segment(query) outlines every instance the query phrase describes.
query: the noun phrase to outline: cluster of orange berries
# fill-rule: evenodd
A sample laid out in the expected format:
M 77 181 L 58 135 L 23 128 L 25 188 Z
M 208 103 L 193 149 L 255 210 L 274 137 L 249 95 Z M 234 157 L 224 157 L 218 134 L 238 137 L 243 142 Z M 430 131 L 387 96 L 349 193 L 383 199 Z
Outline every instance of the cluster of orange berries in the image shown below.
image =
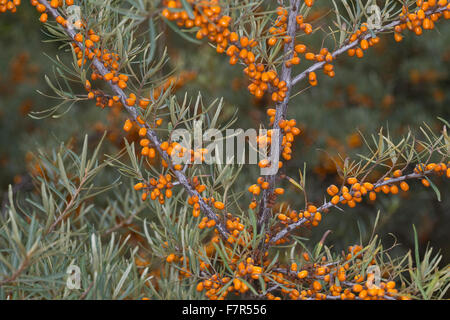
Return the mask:
M 294 210 L 278 214 L 277 217 L 283 224 L 287 225 L 291 223 L 294 223 L 302 219 L 307 219 L 304 225 L 307 226 L 310 224 L 315 227 L 317 226 L 322 219 L 322 214 L 318 211 L 316 206 L 313 205 L 309 205 L 306 210 L 302 211 L 298 213 Z
M 373 37 L 373 36 L 366 39 L 366 37 L 368 34 L 368 28 L 366 23 L 364 23 L 358 30 L 351 35 L 349 39 L 350 43 L 351 43 L 360 39 L 359 46 L 355 48 L 352 48 L 347 51 L 348 55 L 348 56 L 352 57 L 356 55 L 356 57 L 361 58 L 365 57 L 364 56 L 364 51 L 367 50 L 374 45 L 379 43 L 380 39 L 379 37 Z
M 241 222 L 239 217 L 234 217 L 229 213 L 227 213 L 227 217 L 225 225 L 226 228 L 230 234 L 229 238 L 227 240 L 228 243 L 232 244 L 236 242 L 241 246 L 245 246 L 245 242 L 244 237 L 241 236 L 241 234 L 245 229 L 245 227 Z
M 166 198 L 171 198 L 173 194 L 171 189 L 173 188 L 172 177 L 169 173 L 165 175 L 159 175 L 158 179 L 152 178 L 148 182 L 140 182 L 134 185 L 135 191 L 144 190 L 141 197 L 144 202 L 147 198 L 149 194 L 152 201 L 158 199 L 160 204 L 164 204 Z
M 299 135 L 302 131 L 295 125 L 297 124 L 295 119 L 291 119 L 289 120 L 280 120 L 279 125 L 280 129 L 281 129 L 283 134 L 282 143 L 282 155 L 283 159 L 287 160 L 287 161 L 291 159 L 292 149 L 292 143 L 294 142 L 294 138 Z
M 225 204 L 224 203 L 220 201 L 216 201 L 214 197 L 206 198 L 208 197 L 203 197 L 203 201 L 207 204 L 213 206 L 218 210 L 224 210 L 225 206 Z M 194 217 L 198 217 L 200 213 L 200 207 L 198 201 L 198 197 L 196 196 L 192 196 L 188 198 L 188 202 L 189 204 L 193 204 L 194 208 L 193 211 L 193 215 Z M 201 221 L 198 226 L 199 229 L 204 229 L 205 227 L 210 228 L 212 228 L 216 226 L 216 222 L 214 219 L 210 219 L 207 217 L 203 217 Z M 206 187 L 205 185 L 198 185 L 196 188 L 197 192 L 198 190 L 202 191 L 207 188 Z M 216 232 L 218 231 L 215 228 Z M 216 216 L 218 217 L 217 213 Z
M 394 281 L 380 281 L 377 286 L 374 282 L 374 274 L 369 273 L 364 276 L 357 271 L 367 267 L 362 254 L 363 247 L 358 245 L 348 247 L 347 253 L 343 252 L 342 262 L 327 263 L 327 257 L 322 257 L 320 263 L 311 262 L 310 256 L 306 252 L 302 254 L 302 261 L 270 270 L 265 270 L 270 263 L 267 252 L 265 252 L 262 264 L 258 265 L 251 257 L 244 258 L 240 257 L 227 245 L 225 253 L 233 255 L 228 258 L 230 270 L 234 273 L 223 276 L 216 272 L 210 274 L 197 284 L 196 288 L 197 292 L 205 292 L 205 296 L 212 300 L 224 300 L 230 292 L 240 296 L 249 290 L 248 285 L 260 279 L 265 282 L 267 287 L 271 287 L 275 283 L 276 293 L 272 291 L 265 295 L 270 300 L 279 300 L 286 298 L 297 300 L 315 299 L 322 300 L 330 297 L 345 300 L 356 300 L 410 299 L 408 297 L 399 295 Z M 171 253 L 166 259 L 167 263 L 183 262 L 183 258 Z M 200 265 L 200 270 L 206 274 L 213 270 L 210 265 L 199 259 Z M 188 277 L 192 275 L 189 270 L 180 271 L 181 276 Z M 368 264 L 373 266 L 376 262 L 373 258 Z M 216 242 L 220 239 L 216 235 Z
M 323 72 L 331 78 L 335 77 L 334 65 L 331 63 L 334 59 L 332 53 L 326 48 L 322 48 L 318 54 L 314 54 L 313 52 L 306 52 L 306 46 L 302 44 L 296 45 L 294 49 L 296 53 L 305 53 L 305 59 L 310 61 L 321 62 L 326 62 L 323 66 Z M 308 73 L 308 79 L 311 86 L 317 86 L 317 74 L 313 71 Z
M 205 291 L 205 296 L 212 300 L 224 300 L 230 292 L 238 295 L 246 293 L 249 289 L 247 284 L 251 279 L 256 280 L 260 278 L 263 273 L 263 267 L 256 265 L 253 259 L 249 257 L 238 263 L 237 264 L 238 257 L 230 259 L 230 269 L 234 271 L 234 277 L 232 278 L 228 276 L 222 277 L 216 273 L 204 280 L 198 283 L 196 289 L 200 292 Z M 232 283 L 224 290 L 221 289 L 230 282 Z M 205 270 L 208 266 L 203 263 L 203 267 Z M 266 263 L 267 264 L 269 263 L 268 259 Z
M 38 1 L 36 0 L 31 0 L 31 5 L 35 6 L 37 11 L 42 14 L 41 15 L 39 19 L 42 23 L 43 23 L 47 22 L 48 16 L 49 15 L 45 12 L 47 11 L 45 6 Z M 50 0 L 49 2 L 51 7 L 55 9 L 59 7 L 63 7 L 63 0 Z M 60 16 L 56 17 L 56 22 L 63 26 L 63 27 L 67 27 L 67 21 L 64 17 Z M 74 4 L 74 0 L 65 0 L 65 3 L 68 7 L 73 5 Z M 80 23 L 78 20 L 77 24 Z
M 269 31 L 272 35 L 277 36 L 285 36 L 287 31 L 288 10 L 282 7 L 278 7 L 276 11 L 278 16 L 275 23 L 275 27 L 270 28 Z M 311 24 L 304 22 L 304 17 L 301 15 L 296 15 L 296 22 L 299 28 L 299 29 L 303 30 L 305 34 L 311 34 L 313 30 Z M 273 37 L 268 39 L 268 44 L 271 46 L 275 45 L 277 39 Z M 314 4 L 314 1 L 305 1 L 305 3 L 309 8 Z M 289 36 L 284 38 L 284 43 L 288 43 L 292 41 Z
M 409 190 L 408 182 L 404 181 L 389 183 L 389 180 L 402 177 L 402 170 L 395 170 L 393 173 L 393 177 L 385 177 L 382 182 L 375 186 L 374 184 L 367 182 L 359 182 L 356 178 L 352 177 L 348 178 L 347 182 L 350 186 L 342 186 L 341 191 L 337 186 L 332 185 L 327 188 L 327 193 L 332 197 L 331 202 L 334 206 L 339 203 L 346 204 L 350 207 L 355 207 L 357 202 L 358 203 L 362 201 L 362 197 L 368 194 L 371 201 L 376 201 L 377 193 L 382 192 L 385 194 L 398 194 L 400 190 L 405 192 Z M 423 164 L 417 165 L 413 172 L 418 173 L 432 172 L 439 175 L 445 175 L 450 178 L 450 171 L 447 165 L 444 163 L 435 164 L 434 162 L 427 165 Z M 421 181 L 424 186 L 429 187 L 431 183 L 425 178 L 421 179 Z
M 295 119 L 288 120 L 280 120 L 278 124 L 282 134 L 282 155 L 283 159 L 287 160 L 291 160 L 292 148 L 292 144 L 294 141 L 295 137 L 299 135 L 301 131 L 297 126 L 296 128 L 297 123 Z M 262 135 L 257 137 L 257 141 L 260 146 L 271 144 L 272 130 L 268 130 L 266 135 Z M 272 108 L 267 109 L 267 114 L 270 118 L 270 125 L 274 125 L 273 124 L 275 120 L 276 110 Z M 262 168 L 268 167 L 270 164 L 267 159 L 264 159 L 259 162 L 259 166 Z M 283 166 L 280 163 L 279 166 Z
M 331 63 L 334 59 L 332 55 L 327 48 L 322 48 L 318 54 L 311 52 L 307 51 L 307 48 L 305 44 L 295 44 L 293 55 L 291 59 L 285 62 L 286 67 L 291 67 L 300 64 L 301 59 L 298 55 L 303 54 L 305 59 L 309 61 L 314 61 L 318 62 L 327 61 L 323 68 L 325 74 L 331 77 L 335 76 L 334 66 Z M 313 30 L 310 24 L 304 22 L 304 18 L 301 14 L 296 17 L 296 21 L 299 28 L 304 31 L 305 34 L 311 34 Z M 309 83 L 313 86 L 317 86 L 317 77 L 315 72 L 310 72 L 308 75 Z M 287 10 L 285 9 L 279 8 L 280 11 L 277 11 L 278 15 L 281 16 L 281 21 L 287 21 Z M 272 33 L 285 32 L 286 28 L 286 23 L 279 29 L 274 30 L 272 29 L 268 31 Z M 314 1 L 306 1 L 305 4 L 310 7 L 314 4 Z M 270 46 L 273 42 L 275 45 L 274 38 L 270 38 L 268 42 Z M 290 42 L 292 40 L 284 38 L 286 42 Z
M 301 131 L 297 126 L 296 119 L 291 119 L 289 120 L 280 120 L 279 125 L 283 135 L 281 144 L 282 148 L 282 156 L 284 160 L 291 160 L 292 146 L 295 136 L 299 135 Z M 253 194 L 253 199 L 249 206 L 250 210 L 256 208 L 257 204 L 254 198 L 260 194 L 261 190 L 265 190 L 270 187 L 269 183 L 263 177 L 259 177 L 256 184 L 251 185 L 248 189 L 249 192 Z M 260 146 L 271 144 L 272 130 L 268 130 L 266 135 L 261 135 L 257 137 L 257 141 Z M 276 110 L 271 108 L 267 110 L 267 114 L 270 118 L 270 124 L 272 125 L 275 120 Z M 272 165 L 268 159 L 261 159 L 258 164 L 260 168 L 266 168 Z M 283 188 L 277 188 L 273 191 L 275 195 L 281 195 L 285 192 Z M 280 169 L 283 165 L 283 162 L 279 161 L 278 166 Z
M 171 263 L 173 263 L 177 262 L 181 265 L 185 265 L 188 266 L 189 264 L 189 257 L 185 257 L 183 256 L 179 257 L 173 253 L 170 253 L 166 258 L 166 262 Z M 178 271 L 178 275 L 180 279 L 184 278 L 188 278 L 192 276 L 192 272 L 186 267 L 180 267 Z
M 259 195 L 261 191 L 261 190 L 265 190 L 269 188 L 270 187 L 269 182 L 265 181 L 266 180 L 262 177 L 257 178 L 257 184 L 254 184 L 249 187 L 248 190 L 253 196 L 253 199 L 249 206 L 250 209 L 254 209 L 257 207 L 257 203 L 255 197 Z M 284 189 L 282 188 L 275 188 L 274 191 L 274 195 L 276 196 L 284 194 Z M 261 166 L 268 166 L 269 164 L 268 160 L 261 160 L 259 164 Z
M 199 217 L 201 210 L 199 202 L 200 198 L 196 195 L 188 197 L 188 204 L 194 207 L 192 213 L 194 217 Z M 206 204 L 211 206 L 220 211 L 225 210 L 225 205 L 223 202 L 215 200 L 215 197 L 203 197 L 202 199 Z M 203 217 L 198 226 L 199 229 L 212 228 L 216 226 L 216 221 L 207 217 Z M 198 179 L 198 177 L 194 177 L 192 180 L 192 184 L 195 189 L 199 194 L 206 190 L 206 185 L 201 184 Z M 217 229 L 214 230 L 218 233 Z M 217 218 L 219 216 L 216 214 Z
M 216 221 L 207 217 L 203 217 L 201 220 L 201 221 L 198 226 L 199 229 L 210 228 L 211 228 L 215 227 L 216 223 Z
M 234 283 L 227 288 L 227 290 L 223 290 L 221 289 L 231 281 L 231 277 L 226 277 L 220 278 L 216 273 L 210 277 L 202 281 L 197 284 L 196 289 L 199 292 L 205 291 L 205 296 L 211 300 L 224 300 L 227 296 L 229 292 L 235 289 Z M 241 288 L 240 283 L 239 279 L 237 279 L 239 282 L 236 286 L 238 289 L 238 291 L 248 289 L 246 285 Z
M 447 178 L 450 178 L 450 163 L 447 164 L 443 163 L 434 163 L 424 164 L 422 163 L 415 166 L 414 173 L 418 174 L 422 174 L 425 172 L 431 172 L 439 176 L 441 176 L 445 174 Z M 430 183 L 427 179 L 423 178 L 425 179 L 421 179 L 421 183 L 426 187 L 430 187 Z
M 96 57 L 102 64 L 111 71 L 103 76 L 96 69 L 94 65 L 91 66 L 93 70 L 91 76 L 91 80 L 101 80 L 110 81 L 122 89 L 127 88 L 128 75 L 118 73 L 119 66 L 119 57 L 117 53 L 110 52 L 106 49 L 101 50 L 95 46 L 100 42 L 100 36 L 95 33 L 92 29 L 88 29 L 85 36 L 79 32 L 74 37 L 73 48 L 78 60 L 77 61 L 78 66 L 80 67 L 86 64 L 88 60 L 92 60 Z M 119 96 L 106 97 L 101 91 L 93 91 L 90 82 L 86 80 L 85 87 L 88 92 L 88 98 L 92 99 L 96 98 L 97 105 L 103 108 L 106 106 L 111 107 L 116 103 L 121 105 Z M 41 13 L 40 21 L 44 23 L 47 21 L 48 17 L 47 11 L 45 6 L 36 0 L 31 0 L 31 4 L 36 7 L 36 10 Z M 56 20 L 62 27 L 68 27 L 67 19 L 59 15 Z M 63 1 L 55 0 L 51 0 L 50 6 L 56 9 L 63 6 Z M 149 105 L 149 99 L 140 101 L 139 105 L 144 108 Z M 75 2 L 72 0 L 65 0 L 66 7 L 72 6 Z M 131 96 L 126 103 L 134 101 L 133 106 L 136 99 Z M 84 50 L 78 45 L 83 44 Z M 80 26 L 85 27 L 81 21 Z
M 190 17 L 188 13 L 183 8 L 181 1 L 165 1 L 166 8 L 162 11 L 162 15 L 169 20 L 176 21 L 179 26 L 187 28 L 199 28 L 196 36 L 198 40 L 207 37 L 212 42 L 217 43 L 217 52 L 222 53 L 226 53 L 230 58 L 230 64 L 235 65 L 240 59 L 246 66 L 243 72 L 249 76 L 251 83 L 248 88 L 250 92 L 258 98 L 262 98 L 265 92 L 272 86 L 272 97 L 273 101 L 283 101 L 286 96 L 287 87 L 285 81 L 280 81 L 275 70 L 269 70 L 261 63 L 256 63 L 256 55 L 251 49 L 257 45 L 257 41 L 244 36 L 240 37 L 236 32 L 231 32 L 228 27 L 233 19 L 229 16 L 221 14 L 222 10 L 217 0 L 212 0 L 194 4 L 192 0 L 187 2 L 193 3 L 192 11 L 195 17 Z
M 147 133 L 147 129 L 145 126 L 146 122 L 139 115 L 135 121 L 128 119 L 125 122 L 123 128 L 124 131 L 129 132 L 135 127 L 138 132 L 140 139 L 139 143 L 142 148 L 141 151 L 141 155 L 149 158 L 150 159 L 154 159 L 157 153 L 155 148 L 151 146 L 151 141 L 146 138 Z M 155 128 L 159 127 L 162 123 L 162 119 L 158 117 L 155 121 L 154 126 Z M 167 145 L 165 144 L 161 146 L 166 148 L 164 149 L 167 150 L 169 146 L 165 147 Z M 181 169 L 180 166 L 176 168 Z
M 21 0 L 0 0 L 0 13 L 4 13 L 7 11 L 14 13 L 17 11 L 17 5 L 18 7 L 21 3 Z
M 198 217 L 200 214 L 200 207 L 199 200 L 198 196 L 192 196 L 188 198 L 188 204 L 192 206 L 193 206 L 193 211 L 192 213 L 194 217 Z M 196 176 L 192 178 L 192 182 L 191 184 L 199 194 L 206 190 L 206 185 L 200 183 L 199 179 Z M 219 208 L 220 207 L 222 205 L 218 204 Z
M 416 0 L 417 9 L 413 12 L 409 12 L 407 7 L 403 6 L 400 16 L 402 23 L 395 27 L 395 32 L 394 36 L 396 41 L 399 42 L 403 40 L 402 32 L 406 29 L 414 32 L 418 36 L 422 34 L 424 30 L 430 30 L 434 29 L 434 23 L 440 19 L 443 15 L 445 19 L 450 19 L 450 4 L 448 4 L 448 0 L 430 0 L 426 1 L 420 0 Z M 436 6 L 442 8 L 447 6 L 446 10 L 441 13 L 434 13 L 427 15 L 428 10 L 436 8 Z
M 285 36 L 286 35 L 287 23 L 287 19 L 288 11 L 282 7 L 278 7 L 276 12 L 278 16 L 274 24 L 269 30 L 272 36 L 267 40 L 267 44 L 270 46 L 274 46 L 276 45 L 278 41 L 278 37 L 284 37 L 283 40 L 285 43 L 289 43 L 291 40 L 290 38 Z
M 364 300 L 374 300 L 387 299 L 393 297 L 404 299 L 408 297 L 401 296 L 397 296 L 398 292 L 394 281 L 385 282 L 381 281 L 377 287 L 373 282 L 373 274 L 368 273 L 365 277 L 358 273 L 353 276 L 353 280 L 349 280 L 350 261 L 357 268 L 363 267 L 362 255 L 360 252 L 363 248 L 357 245 L 348 247 L 348 252 L 345 256 L 345 260 L 341 266 L 335 263 L 329 264 L 326 263 L 326 258 L 322 257 L 321 263 L 307 263 L 311 260 L 307 253 L 303 253 L 303 262 L 300 267 L 296 262 L 293 262 L 285 273 L 279 272 L 274 279 L 284 287 L 280 291 L 282 296 L 295 300 L 302 299 L 313 299 L 322 300 L 331 296 L 338 299 L 347 300 L 361 299 Z M 305 290 L 298 291 L 296 281 L 300 281 Z M 272 300 L 281 298 L 268 293 L 267 298 Z M 372 265 L 376 263 L 373 259 L 369 264 Z M 365 284 L 362 283 L 366 280 Z
M 332 55 L 327 48 L 322 48 L 318 54 L 311 52 L 307 51 L 307 48 L 305 44 L 295 44 L 293 55 L 291 59 L 285 62 L 286 67 L 290 67 L 294 65 L 298 65 L 301 61 L 300 54 L 303 54 L 305 59 L 309 61 L 314 61 L 318 62 L 327 61 L 323 68 L 325 74 L 331 77 L 335 76 L 334 68 L 331 63 L 334 59 Z M 310 24 L 304 22 L 304 18 L 301 14 L 296 17 L 296 21 L 299 28 L 305 32 L 305 34 L 311 34 L 313 30 Z M 310 84 L 313 86 L 317 86 L 317 77 L 315 72 L 310 72 L 308 75 Z M 309 4 L 305 2 L 308 6 L 313 6 L 313 0 Z M 286 17 L 287 12 L 286 10 L 283 17 Z
M 373 184 L 368 182 L 359 183 L 357 179 L 353 177 L 347 178 L 347 182 L 350 186 L 350 188 L 346 186 L 342 186 L 341 191 L 336 185 L 330 185 L 327 189 L 327 193 L 332 197 L 331 202 L 333 205 L 337 205 L 340 202 L 347 205 L 352 208 L 356 206 L 356 203 L 362 202 L 362 197 L 369 194 L 369 199 L 372 201 L 376 199 L 376 192 L 382 191 L 380 189 L 386 190 L 386 188 L 390 190 L 390 187 L 386 184 L 385 187 L 375 189 Z M 395 191 L 393 187 L 393 192 L 398 193 L 398 187 L 395 185 L 392 186 L 397 188 Z
M 279 36 L 283 37 L 284 43 L 289 43 L 293 40 L 288 36 L 286 36 L 288 15 L 288 10 L 282 7 L 278 7 L 276 11 L 278 17 L 275 22 L 274 26 L 269 29 L 269 32 L 274 36 L 269 38 L 267 42 L 269 46 L 275 46 L 278 40 L 276 37 Z M 312 26 L 308 23 L 304 23 L 304 19 L 302 15 L 298 15 L 296 18 L 296 22 L 299 28 L 305 32 L 305 34 L 311 34 L 313 30 L 312 31 Z M 294 63 L 292 60 L 292 64 L 298 64 L 301 61 L 297 59 L 298 63 Z
M 243 70 L 251 79 L 252 82 L 249 86 L 249 91 L 257 97 L 262 97 L 269 87 L 268 84 L 272 87 L 272 100 L 276 102 L 285 100 L 287 89 L 285 81 L 280 81 L 275 70 L 271 70 L 264 72 L 264 67 L 261 63 L 255 67 L 248 65 L 247 61 L 243 61 L 249 66 Z M 278 7 L 276 11 L 278 17 L 275 22 L 274 26 L 268 29 L 272 36 L 267 41 L 268 46 L 276 46 L 279 37 L 283 38 L 283 42 L 287 44 L 293 41 L 290 36 L 286 36 L 287 28 L 288 10 L 282 7 Z M 295 47 L 296 49 L 293 53 L 293 57 L 288 61 L 286 61 L 286 67 L 291 67 L 294 65 L 298 65 L 301 61 L 300 57 L 298 57 L 298 53 L 304 53 L 307 47 L 302 44 L 300 44 Z M 304 31 L 306 35 L 312 33 L 312 25 L 305 23 L 302 15 L 297 15 L 296 21 L 300 29 Z M 227 50 L 227 54 L 231 56 L 230 63 L 237 62 L 237 55 L 234 54 L 237 53 L 241 59 L 241 51 L 237 48 L 232 47 L 230 54 Z M 315 1 L 308 1 L 307 5 L 311 7 Z M 258 71 L 262 72 L 260 77 Z
M 377 199 L 377 193 L 392 194 L 398 194 L 400 190 L 406 192 L 410 189 L 409 184 L 403 180 L 392 180 L 402 177 L 402 170 L 394 170 L 391 177 L 385 177 L 382 182 L 375 184 L 368 182 L 360 182 L 356 177 L 349 177 L 346 181 L 348 185 L 343 185 L 340 190 L 336 185 L 330 185 L 327 189 L 327 193 L 332 197 L 330 201 L 332 205 L 342 204 L 347 205 L 351 208 L 355 207 L 357 203 L 362 202 L 364 196 L 368 195 L 371 202 Z M 301 225 L 317 227 L 322 219 L 322 213 L 318 210 L 322 210 L 313 205 L 308 205 L 307 209 L 298 213 L 294 210 L 287 209 L 281 210 L 277 215 L 277 219 L 285 226 L 295 223 L 303 219 L 307 220 Z M 418 174 L 433 173 L 439 176 L 446 175 L 447 178 L 450 178 L 450 164 L 440 163 L 432 163 L 428 164 L 420 164 L 415 167 L 414 173 Z M 283 244 L 289 240 L 285 237 L 275 241 L 275 245 Z M 428 179 L 424 178 L 420 180 L 425 187 L 429 187 L 430 183 Z M 256 203 L 254 200 L 250 206 L 252 208 L 256 207 Z M 252 192 L 258 185 L 251 186 Z M 267 236 L 266 242 L 271 241 Z M 326 206 L 323 210 L 327 211 Z
M 225 222 L 226 220 L 225 227 L 230 234 L 226 240 L 228 245 L 236 243 L 244 248 L 246 246 L 246 242 L 245 238 L 251 237 L 253 235 L 246 233 L 244 237 L 240 234 L 245 231 L 245 227 L 240 221 L 240 217 L 233 217 L 232 213 L 228 213 L 227 212 Z M 213 197 L 209 198 L 204 197 L 203 199 L 206 204 L 208 204 L 221 211 L 225 209 L 224 202 L 216 201 Z M 198 228 L 203 229 L 206 227 L 208 228 L 212 228 L 216 226 L 216 221 L 207 217 L 203 217 L 201 221 L 198 226 Z M 194 216 L 198 216 L 200 212 L 200 208 L 195 206 L 199 204 L 197 199 L 191 200 L 197 196 L 188 198 L 189 204 L 194 203 L 194 212 Z M 217 235 L 219 231 L 215 227 L 214 231 Z M 214 239 L 218 241 L 218 237 Z M 218 214 L 215 215 L 219 218 Z M 193 201 L 197 200 L 197 202 Z

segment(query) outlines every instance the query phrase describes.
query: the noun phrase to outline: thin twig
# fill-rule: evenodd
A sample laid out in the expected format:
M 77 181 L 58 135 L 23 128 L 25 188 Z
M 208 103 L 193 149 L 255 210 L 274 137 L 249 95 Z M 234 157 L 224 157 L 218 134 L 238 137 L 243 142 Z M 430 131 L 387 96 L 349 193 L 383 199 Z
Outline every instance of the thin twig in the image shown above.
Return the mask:
M 30 262 L 28 255 L 27 255 L 17 270 L 8 278 L 4 279 L 0 281 L 0 286 L 2 286 L 9 283 L 14 282 L 20 275 L 28 266 Z
M 46 235 L 53 231 L 54 228 L 65 218 L 70 214 L 70 210 L 73 206 L 77 197 L 78 197 L 81 192 L 87 177 L 87 175 L 86 177 L 87 171 L 85 175 L 80 181 L 80 183 L 78 187 L 75 191 L 66 207 L 62 213 L 56 220 L 48 229 L 45 233 L 45 235 Z

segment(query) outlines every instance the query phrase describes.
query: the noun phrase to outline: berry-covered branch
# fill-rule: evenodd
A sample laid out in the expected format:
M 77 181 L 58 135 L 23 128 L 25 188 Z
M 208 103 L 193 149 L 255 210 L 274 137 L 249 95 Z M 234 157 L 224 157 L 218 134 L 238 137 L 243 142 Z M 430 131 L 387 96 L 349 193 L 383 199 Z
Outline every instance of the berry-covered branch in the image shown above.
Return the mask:
M 409 185 L 404 181 L 412 179 L 421 179 L 423 185 L 429 187 L 430 183 L 425 177 L 434 173 L 436 174 L 445 175 L 450 179 L 450 170 L 444 162 L 439 164 L 429 164 L 428 166 L 420 165 L 410 174 L 402 175 L 400 170 L 394 171 L 394 178 L 386 178 L 382 181 L 373 184 L 368 182 L 358 182 L 356 178 L 349 178 L 347 182 L 350 184 L 351 188 L 345 186 L 339 191 L 338 187 L 334 185 L 330 186 L 327 190 L 328 194 L 332 196 L 332 199 L 318 207 L 310 206 L 307 211 L 301 213 L 301 217 L 296 216 L 297 221 L 291 223 L 272 237 L 268 243 L 275 244 L 288 235 L 293 231 L 304 224 L 317 223 L 322 220 L 322 212 L 336 206 L 340 203 L 349 205 L 351 207 L 355 207 L 356 203 L 361 201 L 363 196 L 367 195 L 372 201 L 376 199 L 376 193 L 381 191 L 386 194 L 390 193 L 395 194 L 400 191 L 396 184 L 400 184 L 401 191 L 409 191 Z M 287 220 L 286 214 L 279 214 L 278 217 L 282 222 Z
M 196 197 L 202 211 L 207 215 L 210 220 L 214 220 L 216 222 L 215 226 L 219 232 L 225 239 L 230 235 L 211 207 L 204 201 L 202 197 L 189 182 L 188 178 L 179 170 L 176 170 L 172 164 L 169 156 L 166 151 L 161 148 L 161 142 L 151 126 L 146 123 L 141 123 L 141 127 L 145 129 L 145 134 L 152 143 L 158 152 L 167 164 L 180 183 L 191 197 Z M 93 56 L 92 59 L 92 63 L 95 67 L 100 75 L 104 78 L 110 87 L 119 98 L 121 102 L 134 121 L 138 122 L 139 115 L 134 105 L 129 103 L 130 100 L 120 86 L 111 80 L 107 80 L 107 75 L 111 73 L 97 57 Z M 92 41 L 87 39 L 85 43 L 77 41 L 77 33 L 73 28 L 73 27 L 64 22 L 64 18 L 61 17 L 57 9 L 52 7 L 51 3 L 45 0 L 37 0 L 57 21 L 59 20 L 63 22 L 62 27 L 76 45 L 83 50 L 88 49 L 87 47 Z
M 420 22 L 420 26 L 426 18 L 429 22 L 432 19 L 428 18 L 434 14 L 438 14 L 449 11 L 449 7 L 443 1 L 442 6 L 438 5 L 426 11 L 420 10 L 425 13 L 418 15 L 414 14 L 410 16 L 405 15 L 398 19 L 386 25 L 379 29 L 368 30 L 367 27 L 364 28 L 365 32 L 358 35 L 354 35 L 358 38 L 352 41 L 349 37 L 348 43 L 331 53 L 333 60 L 337 58 L 340 55 L 346 52 L 352 57 L 356 52 L 355 48 L 358 47 L 357 57 L 361 57 L 362 50 L 367 50 L 368 46 L 366 44 L 371 40 L 377 42 L 377 34 L 378 34 L 396 29 L 396 40 L 401 42 L 401 37 L 400 32 L 406 28 L 408 24 Z M 320 61 L 315 63 L 292 79 L 292 85 L 296 84 L 307 77 L 312 73 L 325 67 L 329 63 L 326 61 Z M 417 28 L 415 33 L 422 33 Z M 430 26 L 426 29 L 432 28 Z

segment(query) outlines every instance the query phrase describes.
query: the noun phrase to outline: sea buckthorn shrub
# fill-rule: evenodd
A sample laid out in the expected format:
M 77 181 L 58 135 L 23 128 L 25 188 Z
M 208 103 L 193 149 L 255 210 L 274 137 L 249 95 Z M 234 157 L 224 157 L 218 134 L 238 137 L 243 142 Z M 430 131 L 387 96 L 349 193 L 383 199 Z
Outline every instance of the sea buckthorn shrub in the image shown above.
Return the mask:
M 46 91 L 58 100 L 56 106 L 34 111 L 31 117 L 59 122 L 68 141 L 52 151 L 29 153 L 25 159 L 31 181 L 23 191 L 20 177 L 8 188 L 2 208 L 0 238 L 2 251 L 0 287 L 1 298 L 221 299 L 348 299 L 352 300 L 437 299 L 445 297 L 450 277 L 448 268 L 431 248 L 418 248 L 425 238 L 423 225 L 416 226 L 411 216 L 419 211 L 426 194 L 444 217 L 449 204 L 445 193 L 450 175 L 448 128 L 445 89 L 446 73 L 435 68 L 446 64 L 445 39 L 449 32 L 438 35 L 433 29 L 446 26 L 450 11 L 448 1 L 385 1 L 379 19 L 371 17 L 371 1 L 279 1 L 133 1 L 61 1 L 31 0 L 36 25 L 43 24 L 46 39 L 58 44 L 50 61 L 54 76 L 45 78 Z M 274 164 L 264 158 L 255 165 L 208 164 L 209 150 L 203 146 L 186 149 L 171 135 L 175 128 L 193 132 L 200 121 L 203 130 L 242 127 L 267 128 L 269 132 L 257 136 L 258 143 L 271 142 L 274 130 L 280 130 L 280 156 Z M 415 250 L 407 252 L 396 239 L 387 241 L 378 235 L 400 216 L 407 236 Z M 68 290 L 65 285 L 66 269 L 75 264 L 82 270 L 81 290 Z M 27 5 L 15 1 L 0 3 L 0 11 L 11 20 Z M 259 175 L 259 169 L 274 166 L 280 168 L 275 175 Z M 187 165 L 176 164 L 174 157 L 187 155 L 195 163 Z M 400 203 L 418 201 L 419 205 L 400 210 Z M 411 57 L 421 63 L 410 66 L 401 63 Z M 391 69 L 395 67 L 404 68 L 405 79 Z M 81 15 L 72 18 L 74 5 Z M 349 223 L 360 228 L 359 234 L 350 228 Z M 435 220 L 431 230 L 442 228 Z M 381 277 L 375 285 L 375 268 Z M 420 49 L 410 53 L 407 45 Z

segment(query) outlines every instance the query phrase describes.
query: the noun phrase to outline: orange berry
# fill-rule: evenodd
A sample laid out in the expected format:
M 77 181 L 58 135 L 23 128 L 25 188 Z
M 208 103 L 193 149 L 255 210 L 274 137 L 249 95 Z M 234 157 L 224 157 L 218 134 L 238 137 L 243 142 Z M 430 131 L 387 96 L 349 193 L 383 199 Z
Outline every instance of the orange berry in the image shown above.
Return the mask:
M 365 50 L 367 50 L 369 46 L 369 44 L 367 40 L 366 39 L 362 39 L 360 44 L 362 49 Z
M 40 21 L 40 22 L 44 23 L 47 22 L 48 18 L 48 17 L 47 13 L 42 13 L 39 19 Z
M 225 206 L 224 203 L 217 201 L 215 203 L 214 201 L 214 206 L 216 209 L 223 210 Z
M 422 183 L 425 187 L 429 187 L 430 186 L 430 182 L 426 179 L 422 179 L 421 181 Z
M 242 47 L 247 47 L 249 43 L 249 42 L 248 38 L 244 36 L 245 37 L 241 37 L 240 42 L 240 43 Z
M 92 40 L 88 39 L 85 41 L 85 46 L 88 48 L 90 48 L 94 46 L 94 42 Z
M 340 200 L 340 196 L 336 195 L 332 198 L 331 202 L 333 205 L 337 205 L 338 204 Z
M 269 38 L 267 42 L 269 46 L 274 46 L 276 44 L 277 40 L 275 37 L 270 37 L 272 38 Z
M 361 48 L 358 47 L 356 50 L 356 55 L 358 58 L 362 58 L 364 55 L 364 54 Z
M 320 282 L 316 281 L 313 282 L 313 287 L 315 291 L 320 291 L 322 288 L 322 284 L 321 286 Z
M 348 183 L 352 185 L 356 183 L 357 183 L 357 179 L 353 177 L 349 177 L 347 180 L 347 184 Z
M 161 143 L 160 148 L 165 151 L 168 149 L 169 145 L 167 141 L 165 141 Z
M 144 184 L 142 183 L 138 183 L 134 186 L 134 190 L 139 191 L 137 190 L 141 190 L 144 186 Z
M 147 134 L 147 129 L 144 127 L 143 127 L 139 129 L 139 136 L 143 137 L 144 136 Z
M 315 54 L 310 52 L 309 52 L 305 54 L 305 59 L 310 60 L 315 60 Z
M 304 53 L 306 50 L 306 46 L 303 44 L 299 44 L 294 47 L 296 48 L 294 48 L 297 53 Z
M 393 172 L 393 176 L 396 178 L 400 177 L 402 175 L 402 171 L 400 170 L 396 170 Z
M 127 132 L 131 130 L 132 126 L 132 124 L 131 120 L 127 119 L 125 122 L 125 123 L 123 127 L 124 130 L 127 131 Z

